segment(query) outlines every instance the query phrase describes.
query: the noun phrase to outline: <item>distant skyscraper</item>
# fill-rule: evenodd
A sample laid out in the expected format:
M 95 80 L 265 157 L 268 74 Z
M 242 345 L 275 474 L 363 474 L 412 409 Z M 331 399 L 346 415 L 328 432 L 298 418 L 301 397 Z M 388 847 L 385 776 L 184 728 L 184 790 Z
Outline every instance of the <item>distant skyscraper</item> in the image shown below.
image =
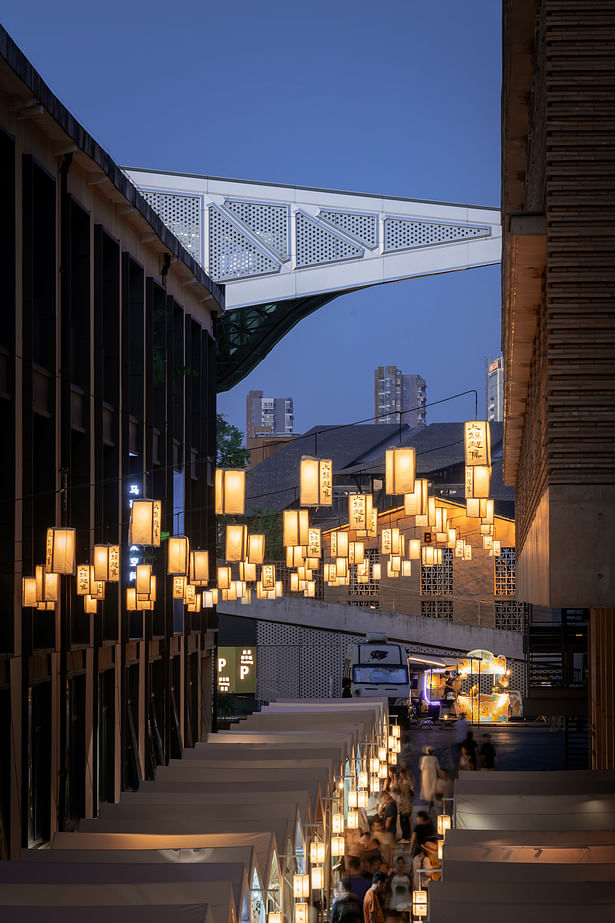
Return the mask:
M 246 412 L 246 438 L 249 439 L 264 435 L 288 435 L 294 432 L 293 398 L 281 398 L 263 397 L 263 391 L 250 391 L 247 397 Z
M 490 358 L 486 360 L 486 420 L 493 422 L 503 422 L 503 356 L 496 358 Z
M 426 381 L 419 375 L 404 375 L 396 366 L 380 366 L 375 371 L 375 415 L 377 423 L 393 423 L 401 421 L 413 427 L 426 425 Z

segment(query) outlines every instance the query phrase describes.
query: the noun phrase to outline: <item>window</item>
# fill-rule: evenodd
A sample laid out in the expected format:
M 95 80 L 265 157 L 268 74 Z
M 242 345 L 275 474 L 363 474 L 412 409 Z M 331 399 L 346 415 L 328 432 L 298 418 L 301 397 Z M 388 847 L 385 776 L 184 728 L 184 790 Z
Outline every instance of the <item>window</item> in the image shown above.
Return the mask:
M 408 683 L 408 672 L 406 667 L 382 665 L 376 666 L 369 666 L 354 666 L 352 679 L 354 683 L 364 683 L 372 685 L 385 684 L 399 684 L 404 685 Z

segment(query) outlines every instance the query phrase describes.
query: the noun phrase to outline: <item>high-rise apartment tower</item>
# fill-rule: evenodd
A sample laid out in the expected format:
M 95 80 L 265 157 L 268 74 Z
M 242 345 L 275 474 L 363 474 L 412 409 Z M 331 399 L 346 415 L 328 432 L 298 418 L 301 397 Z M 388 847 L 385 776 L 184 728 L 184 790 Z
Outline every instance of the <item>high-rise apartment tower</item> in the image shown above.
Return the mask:
M 250 391 L 247 396 L 246 409 L 246 438 L 253 438 L 265 435 L 288 435 L 294 432 L 293 398 L 283 398 L 263 397 L 263 391 Z
M 503 356 L 496 358 L 488 358 L 486 361 L 486 419 L 491 422 L 503 422 L 503 401 L 504 385 Z
M 401 421 L 413 427 L 426 425 L 426 381 L 419 375 L 405 375 L 395 366 L 380 366 L 375 371 L 375 417 L 377 423 L 395 423 Z

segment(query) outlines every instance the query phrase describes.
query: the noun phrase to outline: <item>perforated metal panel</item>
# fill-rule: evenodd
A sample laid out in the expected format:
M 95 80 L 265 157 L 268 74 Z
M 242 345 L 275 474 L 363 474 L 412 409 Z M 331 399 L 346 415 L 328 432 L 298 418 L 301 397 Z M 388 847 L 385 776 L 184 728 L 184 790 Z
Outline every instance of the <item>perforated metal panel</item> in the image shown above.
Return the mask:
M 140 190 L 143 196 L 165 224 L 198 262 L 202 264 L 201 201 L 200 196 L 184 195 Z
M 453 554 L 451 549 L 443 549 L 441 565 L 427 566 L 421 565 L 421 596 L 453 596 Z
M 319 217 L 343 231 L 349 236 L 370 249 L 376 248 L 378 241 L 378 233 L 377 216 L 373 215 L 333 210 L 326 210 L 320 209 Z
M 344 239 L 333 230 L 321 224 L 313 218 L 298 210 L 296 216 L 296 268 L 306 267 L 333 262 L 339 262 L 362 257 L 365 252 L 362 248 Z
M 500 555 L 494 558 L 495 596 L 514 596 L 516 591 L 516 559 L 514 547 L 502 547 Z
M 283 261 L 287 261 L 289 257 L 289 208 L 285 205 L 265 204 L 225 198 L 224 207 L 238 219 L 259 239 L 268 247 Z
M 523 630 L 525 619 L 527 615 L 527 604 L 510 599 L 496 600 L 494 604 L 495 606 L 495 628 L 505 630 L 510 630 L 519 631 Z
M 416 248 L 433 245 L 490 236 L 490 231 L 488 227 L 473 227 L 393 217 L 384 218 L 384 252 L 389 252 Z
M 357 636 L 276 623 L 257 621 L 257 639 L 259 663 L 257 685 L 257 698 L 266 701 L 282 697 L 339 697 L 341 693 L 341 678 L 348 644 L 355 640 Z
M 279 272 L 281 266 L 243 232 L 215 205 L 209 205 L 209 275 L 216 281 L 221 281 Z
M 351 605 L 380 609 L 379 595 L 380 589 L 380 582 L 372 579 L 371 575 L 368 583 L 360 583 L 357 578 L 357 565 L 350 565 L 350 583 L 348 589 L 348 601 Z M 365 549 L 365 557 L 369 562 L 370 574 L 372 573 L 374 564 L 380 563 L 380 555 L 378 549 Z
M 428 600 L 423 599 L 421 602 L 421 615 L 425 617 L 436 618 L 453 621 L 453 602 L 449 600 L 442 600 L 438 599 Z

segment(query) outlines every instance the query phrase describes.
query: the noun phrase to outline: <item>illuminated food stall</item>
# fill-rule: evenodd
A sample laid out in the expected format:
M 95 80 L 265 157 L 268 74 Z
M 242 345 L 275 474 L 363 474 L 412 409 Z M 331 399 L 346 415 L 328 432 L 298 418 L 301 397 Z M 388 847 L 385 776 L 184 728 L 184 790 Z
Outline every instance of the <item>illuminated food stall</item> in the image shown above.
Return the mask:
M 491 651 L 477 649 L 470 652 L 465 656 L 442 667 L 425 671 L 423 682 L 423 698 L 430 710 L 441 703 L 447 679 L 456 674 L 452 680 L 452 685 L 457 695 L 456 709 L 458 718 L 463 716 L 474 723 L 497 723 L 509 721 L 509 717 L 520 717 L 520 693 L 509 690 L 509 680 L 510 672 L 507 668 L 506 658 L 502 655 L 494 655 Z M 492 679 L 490 688 L 485 692 L 485 677 Z

